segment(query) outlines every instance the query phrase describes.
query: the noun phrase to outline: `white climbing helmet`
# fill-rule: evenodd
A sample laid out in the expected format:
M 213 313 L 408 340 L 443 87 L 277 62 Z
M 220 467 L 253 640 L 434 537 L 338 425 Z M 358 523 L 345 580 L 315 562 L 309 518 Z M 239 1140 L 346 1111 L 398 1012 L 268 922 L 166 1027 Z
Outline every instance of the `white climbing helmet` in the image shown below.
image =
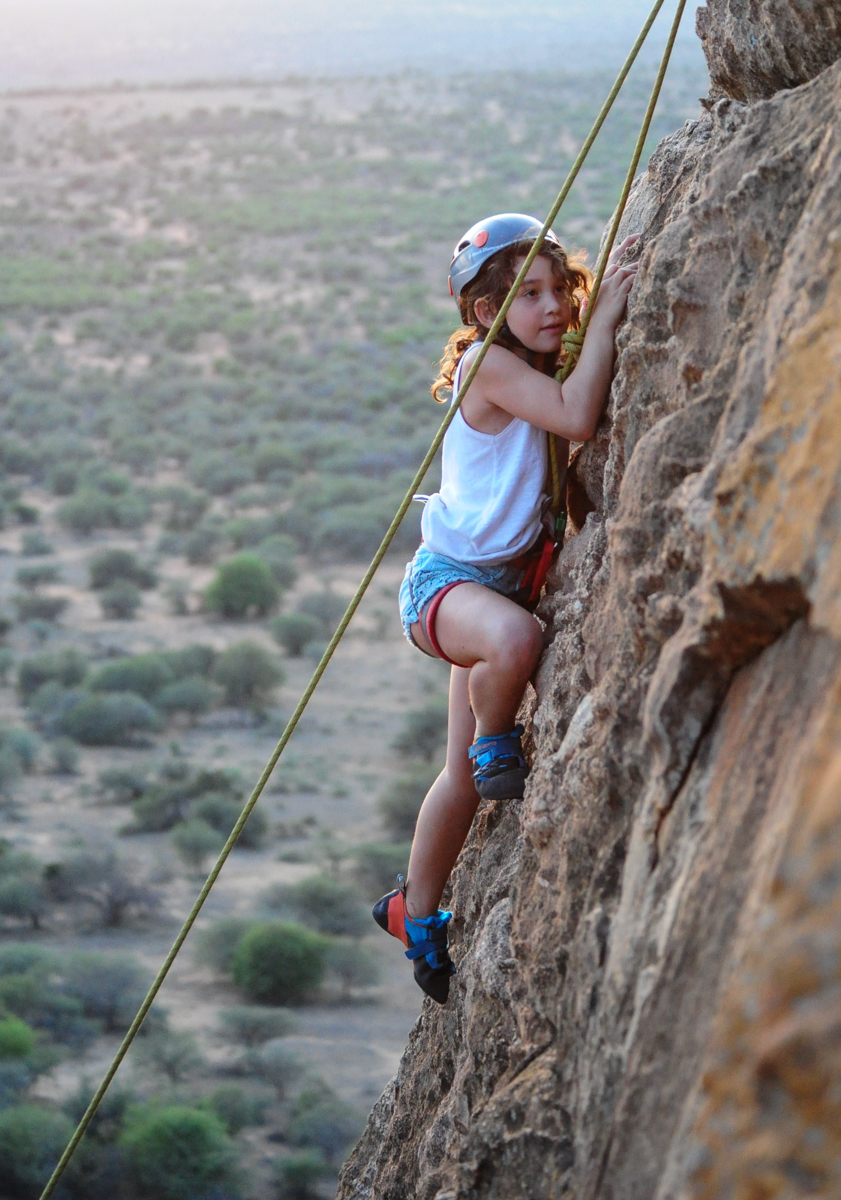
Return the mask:
M 495 253 L 519 242 L 532 240 L 537 237 L 543 226 L 543 222 L 531 216 L 513 213 L 494 215 L 475 224 L 464 234 L 455 247 L 449 273 L 449 289 L 457 304 L 462 290 L 478 273 L 483 264 Z M 550 229 L 545 236 L 545 242 L 560 246 L 560 241 Z

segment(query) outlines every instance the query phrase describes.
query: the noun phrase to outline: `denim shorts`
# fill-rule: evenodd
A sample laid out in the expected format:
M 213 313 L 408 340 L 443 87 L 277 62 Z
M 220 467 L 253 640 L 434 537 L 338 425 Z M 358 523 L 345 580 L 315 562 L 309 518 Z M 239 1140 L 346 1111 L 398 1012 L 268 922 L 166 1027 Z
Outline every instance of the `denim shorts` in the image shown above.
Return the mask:
M 463 563 L 432 552 L 421 545 L 406 570 L 399 594 L 400 615 L 406 637 L 412 645 L 417 646 L 411 634 L 411 625 L 419 621 L 423 611 L 436 594 L 447 585 L 457 582 L 474 582 L 507 596 L 517 592 L 523 577 L 523 570 L 506 563 L 484 566 Z

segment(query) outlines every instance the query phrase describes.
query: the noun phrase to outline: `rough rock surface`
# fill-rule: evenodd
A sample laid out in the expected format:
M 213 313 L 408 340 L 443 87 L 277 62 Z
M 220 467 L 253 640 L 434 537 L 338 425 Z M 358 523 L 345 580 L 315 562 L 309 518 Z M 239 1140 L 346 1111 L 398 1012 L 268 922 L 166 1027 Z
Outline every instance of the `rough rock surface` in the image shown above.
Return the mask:
M 725 98 L 660 146 L 636 190 L 625 226 L 645 230 L 641 271 L 619 342 L 618 369 L 606 419 L 578 466 L 596 510 L 564 548 L 546 601 L 547 650 L 531 705 L 535 765 L 524 802 L 483 805 L 453 878 L 454 953 L 459 969 L 447 1007 L 425 1004 L 400 1067 L 340 1180 L 341 1200 L 642 1200 L 841 1197 L 841 133 L 841 61 L 826 67 L 825 22 L 831 4 L 712 0 L 702 28 L 718 83 L 756 103 Z M 785 9 L 791 22 L 781 28 L 791 74 L 779 67 L 773 29 Z

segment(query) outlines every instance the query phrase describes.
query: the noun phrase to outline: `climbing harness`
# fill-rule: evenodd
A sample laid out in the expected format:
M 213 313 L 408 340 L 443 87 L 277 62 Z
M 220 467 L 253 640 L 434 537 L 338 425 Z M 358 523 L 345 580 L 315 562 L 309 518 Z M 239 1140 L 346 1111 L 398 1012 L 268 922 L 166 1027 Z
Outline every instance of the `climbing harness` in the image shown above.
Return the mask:
M 514 298 L 538 254 L 665 0 L 655 0 L 651 11 L 615 81 L 583 145 L 479 351 L 436 434 L 376 552 L 252 792 L 149 989 L 122 1042 L 38 1200 L 50 1199 L 156 998 L 174 962 L 312 696 L 387 551 L 446 434 L 494 339 L 501 329 Z M 687 0 L 679 0 L 627 177 L 600 259 L 590 298 L 579 332 L 563 337 L 568 354 L 560 375 L 563 380 L 571 370 L 581 346 L 646 139 Z M 551 455 L 558 492 L 560 488 L 557 454 Z

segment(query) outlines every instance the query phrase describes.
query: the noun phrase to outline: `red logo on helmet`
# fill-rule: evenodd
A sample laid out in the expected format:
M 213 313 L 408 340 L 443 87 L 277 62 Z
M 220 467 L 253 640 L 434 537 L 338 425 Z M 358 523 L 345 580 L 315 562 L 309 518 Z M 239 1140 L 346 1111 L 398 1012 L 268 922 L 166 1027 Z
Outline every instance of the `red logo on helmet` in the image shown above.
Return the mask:
M 451 297 L 454 297 L 454 292 L 451 278 L 448 276 L 448 281 L 449 293 Z
M 473 244 L 478 248 L 484 247 L 488 240 L 489 234 L 487 230 L 482 230 L 473 238 Z

